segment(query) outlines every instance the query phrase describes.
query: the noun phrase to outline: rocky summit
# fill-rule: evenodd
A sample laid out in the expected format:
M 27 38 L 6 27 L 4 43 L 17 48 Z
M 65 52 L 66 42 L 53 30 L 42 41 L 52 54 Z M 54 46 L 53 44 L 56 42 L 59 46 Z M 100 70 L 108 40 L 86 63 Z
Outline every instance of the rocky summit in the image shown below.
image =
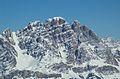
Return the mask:
M 120 79 L 120 42 L 119 40 L 115 40 L 109 37 L 110 38 L 101 38 L 98 36 L 90 29 L 86 26 L 85 25 L 81 25 L 79 21 L 77 20 L 76 20 L 69 24 L 64 18 L 60 17 L 54 17 L 48 19 L 44 22 L 37 21 L 33 22 L 31 22 L 24 28 L 16 32 L 12 32 L 10 29 L 6 29 L 3 33 L 0 34 L 0 79 Z

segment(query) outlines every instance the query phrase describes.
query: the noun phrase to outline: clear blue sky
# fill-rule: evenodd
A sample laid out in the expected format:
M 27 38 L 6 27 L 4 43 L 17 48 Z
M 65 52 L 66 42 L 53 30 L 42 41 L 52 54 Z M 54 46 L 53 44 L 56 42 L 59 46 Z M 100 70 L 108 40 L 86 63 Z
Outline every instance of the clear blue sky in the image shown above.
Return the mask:
M 29 22 L 37 20 L 43 21 L 49 17 L 60 16 L 64 17 L 68 22 L 72 22 L 74 19 L 78 19 L 82 25 L 86 25 L 93 30 L 100 36 L 103 37 L 110 36 L 114 38 L 119 38 L 120 40 L 120 0 L 0 0 L 0 31 L 2 31 L 6 28 L 8 27 L 15 31 L 18 29 L 20 29 L 26 26 Z

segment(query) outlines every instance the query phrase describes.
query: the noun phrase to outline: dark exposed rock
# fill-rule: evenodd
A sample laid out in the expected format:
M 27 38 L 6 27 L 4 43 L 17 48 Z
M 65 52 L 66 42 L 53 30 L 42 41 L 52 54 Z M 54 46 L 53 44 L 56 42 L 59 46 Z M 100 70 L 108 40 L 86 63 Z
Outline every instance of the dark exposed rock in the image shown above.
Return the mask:
M 51 68 L 53 70 L 61 72 L 67 71 L 69 68 L 72 68 L 66 64 L 65 65 L 62 61 L 61 63 L 57 63 L 52 65 Z
M 73 72 L 78 73 L 83 73 L 84 72 L 84 68 L 82 67 L 76 67 L 72 68 Z
M 37 77 L 37 79 L 40 78 L 57 78 L 61 77 L 61 74 L 53 74 L 55 73 L 51 74 L 46 74 L 36 71 L 36 72 L 28 70 L 22 70 L 24 71 L 17 70 L 15 71 L 14 71 L 7 75 L 5 75 L 3 79 L 11 79 L 15 77 L 16 76 L 20 78 L 20 77 L 24 79 L 32 77 L 36 79 Z M 2 78 L 2 77 L 1 76 L 1 78 Z
M 13 35 L 11 30 L 10 29 L 6 29 L 3 33 L 3 35 L 2 33 L 3 37 L 5 37 L 8 42 L 14 45 L 15 45 L 15 43 L 13 39 Z
M 61 76 L 61 74 L 50 74 L 49 73 L 48 78 L 53 78 L 51 77 L 56 78 L 62 77 Z
M 79 75 L 80 79 L 85 79 L 83 76 Z
M 81 73 L 85 72 L 90 71 L 96 68 L 98 66 L 89 66 L 89 68 L 87 67 L 76 67 L 72 68 L 73 72 L 77 73 Z
M 3 33 L 3 35 L 5 35 L 7 37 L 12 37 L 12 31 L 10 29 L 6 29 Z
M 75 62 L 74 58 L 75 60 L 74 55 L 75 54 L 71 54 L 67 56 L 66 61 L 67 59 L 67 64 L 70 64 Z
M 106 52 L 106 61 L 105 62 L 109 64 L 116 65 L 118 66 L 118 63 L 114 57 L 114 55 L 112 54 L 110 49 L 108 48 L 107 47 L 105 54 Z
M 116 50 L 115 56 L 116 58 L 120 58 L 120 51 L 118 50 Z
M 89 56 L 87 51 L 83 48 L 78 48 L 80 49 L 76 49 L 75 54 L 75 58 L 76 56 L 75 61 L 79 64 L 81 64 L 87 61 L 90 61 L 90 56 Z
M 5 73 L 5 72 L 10 70 L 11 68 L 15 67 L 16 63 L 16 59 L 15 56 L 17 56 L 17 53 L 13 46 L 12 45 L 11 46 L 9 42 L 5 41 L 1 38 L 0 39 L 0 74 Z
M 89 73 L 86 79 L 101 79 L 101 78 L 93 73 Z
M 118 69 L 112 66 L 102 66 L 104 67 L 99 67 L 95 70 L 99 73 L 101 73 L 105 75 L 110 75 L 111 74 L 118 73 L 120 71 Z
M 120 63 L 120 50 L 116 50 L 115 54 L 114 55 L 114 56 Z
M 80 28 L 82 35 L 80 36 L 82 41 L 88 41 L 88 40 L 93 42 L 93 41 L 98 43 L 99 41 L 100 43 L 100 40 L 94 32 L 89 29 L 89 28 L 85 26 L 81 26 Z

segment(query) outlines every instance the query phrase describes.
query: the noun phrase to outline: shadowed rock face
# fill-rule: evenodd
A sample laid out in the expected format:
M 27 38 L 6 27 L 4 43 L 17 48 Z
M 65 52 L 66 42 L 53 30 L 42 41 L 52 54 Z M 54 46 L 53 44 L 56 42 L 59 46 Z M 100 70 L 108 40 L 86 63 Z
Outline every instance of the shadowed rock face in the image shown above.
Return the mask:
M 36 71 L 36 72 L 28 70 L 22 70 L 24 71 L 19 70 L 13 71 L 9 73 L 10 74 L 3 77 L 0 77 L 0 79 L 9 79 L 16 78 L 14 79 L 18 78 L 16 79 L 23 78 L 24 79 L 29 78 L 33 78 L 37 79 L 40 78 L 38 79 L 45 78 L 49 78 L 47 79 L 52 78 L 60 78 L 61 76 L 61 74 L 56 74 L 58 73 L 54 74 L 56 73 L 50 74 L 45 74 L 41 72 Z
M 71 24 L 67 23 L 63 18 L 59 17 L 56 17 L 49 19 L 44 23 L 37 21 L 28 24 L 28 26 L 23 29 L 16 32 L 17 42 L 17 44 L 13 36 L 13 32 L 9 29 L 5 30 L 0 36 L 0 79 L 17 79 L 21 78 L 26 79 L 35 78 L 33 79 L 44 78 L 48 79 L 50 78 L 54 79 L 52 78 L 58 79 L 56 78 L 65 79 L 68 77 L 68 79 L 94 79 L 94 78 L 98 79 L 102 79 L 102 77 L 117 74 L 119 74 L 120 57 L 119 52 L 120 42 L 116 42 L 114 41 L 110 42 L 108 39 L 104 39 L 104 40 L 100 38 L 90 29 L 86 26 L 82 25 L 76 20 Z M 22 53 L 23 55 L 29 56 L 35 59 L 36 64 L 30 64 L 29 67 L 20 70 L 16 68 L 17 61 L 17 57 L 18 53 Z M 14 46 L 16 46 L 21 49 L 22 52 L 15 50 Z M 32 63 L 34 63 L 33 60 Z M 26 64 L 28 63 L 27 61 Z
M 105 53 L 107 54 L 106 57 L 106 62 L 105 60 L 106 63 L 115 65 L 119 66 L 118 63 L 115 58 L 111 52 L 110 48 L 109 50 L 108 48 Z
M 66 64 L 65 65 L 62 61 L 61 63 L 56 63 L 51 66 L 51 69 L 55 71 L 63 72 L 66 71 L 71 68 L 71 67 Z
M 82 35 L 81 36 L 81 40 L 84 41 L 88 41 L 89 40 L 90 41 L 99 42 L 100 40 L 93 31 L 89 29 L 89 28 L 85 26 L 81 26 L 80 28 Z
M 90 71 L 98 67 L 96 66 L 89 66 L 89 68 L 87 67 L 74 67 L 72 68 L 73 72 L 77 73 L 81 73 L 86 72 L 89 70 Z
M 101 79 L 101 78 L 93 73 L 89 73 L 86 79 Z
M 105 75 L 114 74 L 115 73 L 119 73 L 119 70 L 116 68 L 112 66 L 104 66 L 102 67 L 98 67 L 96 70 L 96 71 Z
M 7 41 L 13 45 L 15 45 L 15 43 L 13 39 L 13 35 L 11 30 L 10 29 L 6 29 L 3 33 L 4 34 L 2 34 Z
M 69 54 L 67 58 L 69 64 L 70 63 L 74 62 L 75 57 L 74 56 L 76 50 L 77 50 L 81 51 L 78 48 L 81 42 L 86 42 L 99 43 L 100 41 L 100 40 L 93 31 L 89 30 L 88 27 L 84 26 L 81 26 L 79 22 L 78 21 L 74 21 L 72 25 L 67 24 L 65 20 L 62 18 L 54 18 L 52 19 L 48 19 L 46 23 L 45 24 L 39 23 L 41 22 L 34 24 L 34 23 L 31 25 L 29 23 L 29 26 L 24 29 L 23 30 L 18 32 L 17 35 L 19 38 L 19 45 L 22 50 L 27 50 L 27 54 L 32 56 L 36 58 L 42 59 L 42 56 L 43 58 L 45 52 L 47 51 L 45 50 L 49 50 L 53 52 L 58 51 L 56 50 L 59 46 L 57 45 L 60 44 L 64 45 Z M 81 57 L 82 61 L 81 60 L 82 64 L 85 60 L 85 57 Z M 33 29 L 29 29 L 30 25 L 31 26 L 31 28 L 36 27 L 34 32 Z M 37 45 L 42 44 L 43 46 L 41 47 Z M 49 42 L 51 42 L 52 44 L 49 45 Z M 82 56 L 84 56 L 84 53 L 82 53 Z M 48 42 L 49 41 L 44 40 L 46 39 L 50 41 Z M 32 26 L 33 25 L 35 26 Z
M 15 57 L 17 53 L 13 46 L 9 44 L 11 43 L 8 42 L 3 40 L 5 39 L 1 38 L 0 39 L 0 74 L 6 73 L 5 72 L 10 70 L 11 68 L 15 67 L 16 63 L 16 61 Z

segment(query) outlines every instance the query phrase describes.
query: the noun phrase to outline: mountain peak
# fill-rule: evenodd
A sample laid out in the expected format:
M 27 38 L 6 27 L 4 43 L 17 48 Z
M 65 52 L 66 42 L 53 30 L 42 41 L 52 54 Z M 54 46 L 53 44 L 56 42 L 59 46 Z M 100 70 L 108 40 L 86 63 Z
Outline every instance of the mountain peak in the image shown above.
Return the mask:
M 65 23 L 66 22 L 64 18 L 60 17 L 55 17 L 47 19 L 47 22 L 50 23 L 52 24 L 50 25 L 60 25 Z
M 57 16 L 59 17 L 48 18 L 49 21 L 52 21 L 53 19 L 59 21 L 60 19 L 65 20 L 63 17 Z
M 45 22 L 43 22 L 37 21 L 29 23 L 25 28 L 20 30 L 16 32 L 13 32 L 9 29 L 5 30 L 0 36 L 0 79 L 14 79 L 12 78 L 19 79 L 32 79 L 45 78 L 50 79 L 48 78 L 65 79 L 93 79 L 91 78 L 100 79 L 108 79 L 120 78 L 119 73 L 120 75 L 120 42 L 112 40 L 99 38 L 93 31 L 86 26 L 82 25 L 78 20 L 74 20 L 71 24 L 66 22 L 64 18 L 60 17 L 52 17 L 54 18 L 50 18 Z

